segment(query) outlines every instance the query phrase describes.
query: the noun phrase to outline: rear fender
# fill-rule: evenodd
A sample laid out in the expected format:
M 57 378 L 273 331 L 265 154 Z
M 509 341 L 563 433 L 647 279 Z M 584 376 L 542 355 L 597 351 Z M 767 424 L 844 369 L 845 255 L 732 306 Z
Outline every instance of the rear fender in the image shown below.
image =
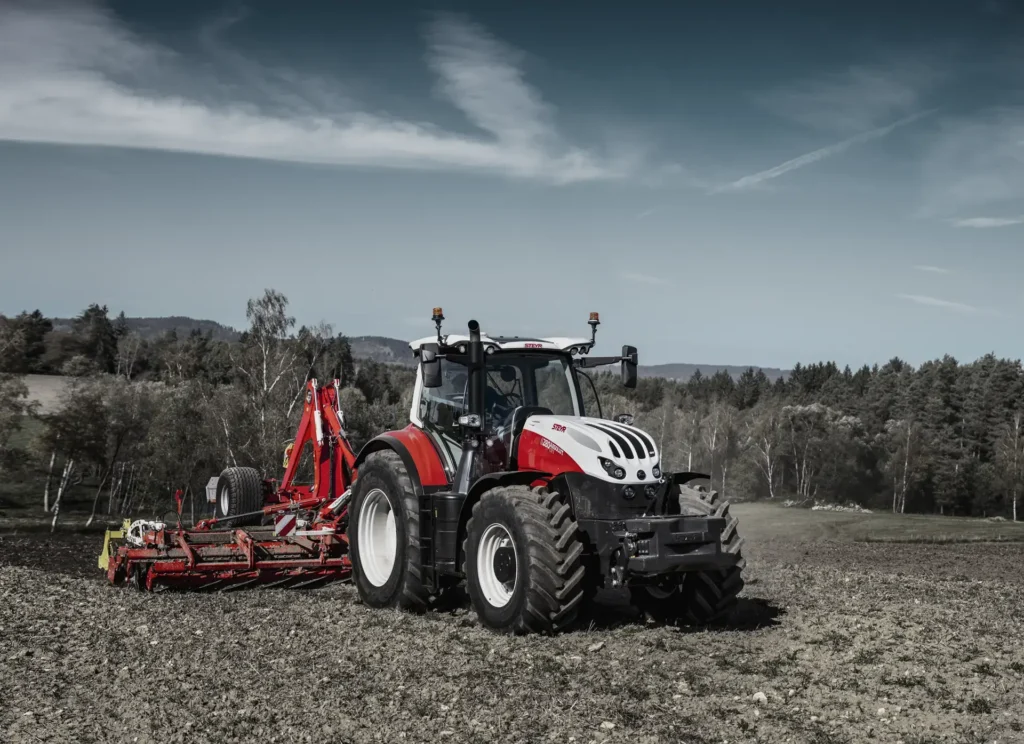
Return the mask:
M 439 454 L 429 436 L 411 423 L 406 429 L 384 433 L 374 438 L 362 447 L 355 459 L 356 472 L 369 455 L 377 451 L 391 450 L 397 453 L 405 466 L 417 494 L 422 496 L 425 488 L 430 489 L 447 488 L 450 484 Z

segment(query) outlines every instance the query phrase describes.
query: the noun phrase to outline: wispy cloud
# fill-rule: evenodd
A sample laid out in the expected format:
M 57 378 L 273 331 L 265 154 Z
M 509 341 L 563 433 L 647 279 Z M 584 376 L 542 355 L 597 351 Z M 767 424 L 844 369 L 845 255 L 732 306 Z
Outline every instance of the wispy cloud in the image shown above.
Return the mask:
M 478 137 L 445 130 L 425 123 L 374 114 L 336 94 L 328 107 L 323 96 L 302 98 L 303 106 L 260 106 L 248 98 L 199 97 L 160 87 L 170 78 L 166 70 L 188 65 L 182 57 L 129 30 L 112 13 L 91 4 L 20 4 L 8 1 L 0 7 L 0 140 L 139 148 L 304 163 L 483 172 L 558 184 L 623 177 L 632 170 L 634 149 L 622 149 L 630 155 L 599 154 L 567 142 L 554 123 L 554 110 L 524 79 L 517 54 L 477 25 L 459 16 L 441 15 L 428 27 L 428 63 L 438 77 L 440 92 L 482 132 Z M 257 77 L 262 69 L 236 54 L 221 52 L 219 61 L 248 76 L 246 89 L 261 98 L 287 102 L 285 95 L 302 89 L 281 83 L 284 75 Z
M 762 107 L 780 117 L 805 126 L 835 134 L 852 136 L 856 133 L 878 128 L 888 121 L 908 115 L 921 108 L 928 94 L 943 78 L 938 66 L 926 57 L 887 59 L 884 64 L 851 66 L 845 70 L 791 83 L 755 94 L 752 98 Z
M 654 214 L 658 210 L 655 208 L 650 208 L 639 212 L 636 216 L 637 219 L 644 219 Z
M 928 273 L 941 274 L 945 275 L 953 273 L 948 269 L 931 265 L 918 265 L 914 267 L 916 270 Z
M 1024 106 L 991 108 L 979 111 L 969 116 L 948 118 L 927 141 L 921 169 L 922 187 L 922 203 L 919 216 L 944 220 L 957 227 L 990 228 L 1021 224 L 1020 205 L 1024 198 Z M 975 214 L 979 212 L 1007 216 L 979 216 L 951 219 L 952 215 Z
M 951 221 L 954 226 L 964 228 L 976 228 L 980 229 L 989 228 L 994 228 L 1024 224 L 1024 216 L 1017 217 L 976 217 L 953 220 Z
M 712 193 L 747 189 L 795 170 L 839 154 L 853 147 L 885 136 L 895 129 L 909 124 L 935 111 L 933 109 L 910 115 L 890 124 L 858 134 L 836 143 L 810 152 L 782 163 L 772 168 L 744 176 L 732 182 L 713 189 Z
M 625 273 L 621 275 L 623 279 L 632 282 L 653 285 L 665 285 L 669 283 L 666 279 L 659 277 L 637 273 Z
M 964 303 L 946 300 L 934 297 L 914 294 L 896 294 L 898 298 L 902 299 L 922 305 L 940 308 L 966 314 L 998 314 L 993 309 L 984 309 Z

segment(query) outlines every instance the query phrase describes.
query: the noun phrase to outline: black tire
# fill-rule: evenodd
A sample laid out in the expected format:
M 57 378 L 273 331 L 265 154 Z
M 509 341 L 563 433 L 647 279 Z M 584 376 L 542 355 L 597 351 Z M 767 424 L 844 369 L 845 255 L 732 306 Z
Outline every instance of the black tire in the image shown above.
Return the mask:
M 348 531 L 354 581 L 361 600 L 367 605 L 376 608 L 396 608 L 418 612 L 425 610 L 431 597 L 423 583 L 420 549 L 420 501 L 413 489 L 412 482 L 401 458 L 393 451 L 387 450 L 371 453 L 359 468 L 351 502 Z M 381 492 L 395 518 L 395 556 L 390 575 L 381 583 L 375 583 L 371 578 L 373 571 L 368 575 L 361 550 L 360 531 L 360 516 L 367 503 L 369 495 Z
M 684 486 L 679 489 L 679 507 L 683 515 L 724 517 L 727 521 L 721 537 L 723 551 L 738 556 L 736 565 L 727 569 L 686 573 L 680 583 L 652 587 L 653 591 L 643 586 L 631 587 L 631 601 L 655 621 L 672 623 L 679 621 L 692 625 L 714 625 L 723 623 L 737 604 L 738 596 L 744 586 L 742 572 L 746 562 L 742 555 L 743 540 L 738 534 L 738 519 L 729 513 L 729 502 L 721 498 L 717 491 Z
M 262 510 L 264 506 L 263 481 L 257 469 L 246 467 L 232 467 L 224 470 L 218 479 L 215 512 L 217 519 Z M 259 525 L 263 518 L 261 513 L 253 516 L 231 521 L 229 527 Z M 227 511 L 223 509 L 227 500 Z
M 467 586 L 471 603 L 483 625 L 497 631 L 518 634 L 536 633 L 551 634 L 567 629 L 576 619 L 584 597 L 585 568 L 581 560 L 583 546 L 570 507 L 557 492 L 524 486 L 496 487 L 485 493 L 474 506 L 467 527 L 464 549 Z M 515 551 L 503 554 L 511 561 L 503 570 L 514 567 L 511 596 L 503 606 L 497 606 L 488 600 L 481 584 L 482 572 L 477 560 L 482 537 L 494 530 L 509 539 Z

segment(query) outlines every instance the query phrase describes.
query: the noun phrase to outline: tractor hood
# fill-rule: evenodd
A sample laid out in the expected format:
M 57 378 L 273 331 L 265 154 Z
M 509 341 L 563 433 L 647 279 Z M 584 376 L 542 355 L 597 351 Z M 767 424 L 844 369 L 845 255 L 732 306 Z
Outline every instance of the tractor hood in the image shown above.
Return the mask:
M 598 418 L 545 415 L 533 415 L 526 420 L 524 430 L 545 438 L 562 450 L 573 459 L 583 472 L 608 481 L 618 483 L 654 483 L 660 478 L 660 454 L 652 437 L 642 430 L 636 427 Z M 608 472 L 609 468 L 602 464 L 601 458 L 625 470 L 625 477 L 618 479 Z

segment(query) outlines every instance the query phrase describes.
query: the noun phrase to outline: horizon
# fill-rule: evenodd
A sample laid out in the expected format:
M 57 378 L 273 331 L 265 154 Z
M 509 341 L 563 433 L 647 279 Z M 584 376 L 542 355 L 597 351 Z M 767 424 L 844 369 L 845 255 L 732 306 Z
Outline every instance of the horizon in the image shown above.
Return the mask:
M 641 368 L 648 368 L 672 366 L 688 366 L 704 368 L 760 369 L 790 373 L 798 365 L 805 367 L 810 365 L 834 363 L 841 371 L 848 366 L 853 373 L 863 368 L 882 367 L 893 359 L 864 361 L 859 363 L 841 363 L 836 360 L 824 358 L 796 360 L 784 365 L 770 365 L 754 363 L 724 363 L 701 361 L 644 362 L 644 350 L 638 347 Z M 127 321 L 150 320 L 168 320 L 178 318 L 196 323 L 213 323 L 227 330 L 240 334 L 247 330 L 245 326 L 233 326 L 212 318 L 201 318 L 177 313 L 163 316 L 145 315 L 138 316 L 126 315 Z M 340 335 L 352 340 L 365 339 L 380 339 L 408 343 L 416 338 L 420 338 L 425 334 L 411 335 L 407 338 L 377 334 L 359 333 L 349 333 L 325 320 L 331 326 L 333 334 Z M 948 353 L 960 365 L 969 365 L 991 354 L 997 358 L 1012 362 L 1024 362 L 1021 357 L 1001 356 L 994 350 L 970 359 L 964 359 Z M 66 316 L 48 315 L 40 308 L 30 308 L 18 312 L 30 312 L 38 310 L 51 320 L 72 321 L 78 313 Z M 924 363 L 940 361 L 948 354 L 943 354 L 915 364 L 900 356 L 894 357 L 918 370 Z M 108 316 L 115 321 L 120 311 L 111 310 L 108 305 Z M 292 331 L 297 331 L 303 324 L 297 321 Z M 550 334 L 550 337 L 566 336 L 568 334 Z M 600 330 L 597 348 L 601 348 Z M 95 303 L 102 307 L 104 303 Z
M 1024 197 L 1024 10 L 1009 2 L 932 2 L 926 7 L 844 2 L 826 9 L 801 3 L 665 6 L 640 13 L 625 7 L 570 8 L 520 2 L 513 13 L 457 0 L 364 7 L 311 3 L 292 13 L 264 0 L 243 4 L 185 1 L 168 8 L 116 2 L 12 2 L 0 7 L 0 253 L 0 314 L 47 307 L 54 316 L 72 317 L 99 296 L 131 317 L 204 316 L 243 329 L 245 301 L 271 285 L 287 295 L 299 326 L 327 321 L 339 332 L 398 338 L 428 331 L 431 306 L 512 335 L 570 335 L 596 309 L 607 347 L 635 344 L 653 365 L 677 363 L 783 369 L 812 358 L 858 369 L 898 357 L 917 367 L 932 359 L 1021 358 Z

